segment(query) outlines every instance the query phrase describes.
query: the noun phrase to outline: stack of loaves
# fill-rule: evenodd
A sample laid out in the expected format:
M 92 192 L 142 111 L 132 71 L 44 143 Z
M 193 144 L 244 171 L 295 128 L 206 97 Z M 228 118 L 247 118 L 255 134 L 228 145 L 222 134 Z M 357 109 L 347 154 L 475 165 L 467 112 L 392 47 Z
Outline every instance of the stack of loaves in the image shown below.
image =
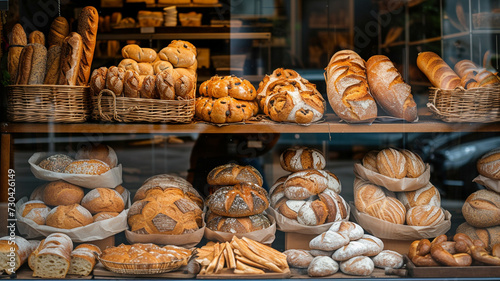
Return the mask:
M 203 200 L 191 184 L 184 179 L 178 176 L 166 174 L 160 174 L 147 179 L 137 191 L 132 204 L 128 213 L 128 224 L 132 232 L 139 234 L 155 234 L 178 235 L 192 233 L 196 231 L 202 227 L 202 218 Z
M 98 221 L 116 217 L 124 210 L 127 201 L 128 191 L 121 185 L 114 188 L 97 188 L 89 190 L 62 180 L 57 180 L 37 187 L 31 194 L 28 202 L 23 203 L 18 211 L 22 217 L 29 219 L 40 225 L 45 225 L 65 229 L 70 229 L 87 225 Z M 74 174 L 97 175 L 107 172 L 110 168 L 117 166 L 117 157 L 113 149 L 109 146 L 100 144 L 100 145 L 83 146 L 78 150 L 74 159 L 64 154 L 56 154 L 43 159 L 38 165 L 44 169 L 54 172 Z
M 303 225 L 314 226 L 346 219 L 348 215 L 348 209 L 345 200 L 340 196 L 341 188 L 341 184 L 338 178 L 331 172 L 324 170 L 326 163 L 325 158 L 319 150 L 306 147 L 291 147 L 282 152 L 280 156 L 280 162 L 282 169 L 292 173 L 278 179 L 271 188 L 270 192 L 271 206 L 282 215 Z
M 207 227 L 214 231 L 233 233 L 247 233 L 267 228 L 272 224 L 264 212 L 269 206 L 268 194 L 263 187 L 262 189 L 263 179 L 259 171 L 251 166 L 243 166 L 230 163 L 215 168 L 207 175 L 207 182 L 213 191 L 207 199 L 207 205 L 208 209 L 206 217 Z
M 287 255 L 287 261 L 290 267 L 299 268 L 307 268 L 308 275 L 312 277 L 325 277 L 336 273 L 340 269 L 344 274 L 366 276 L 372 274 L 374 267 L 383 268 L 399 268 L 403 266 L 403 256 L 396 252 L 388 250 L 384 250 L 384 243 L 378 238 L 372 235 L 364 234 L 364 230 L 358 224 L 348 221 L 340 221 L 333 224 L 328 230 L 313 238 L 309 244 L 310 250 L 289 249 L 283 253 Z
M 73 242 L 67 235 L 60 233 L 52 233 L 40 242 L 38 246 L 30 255 L 28 261 L 29 266 L 33 271 L 33 277 L 50 278 L 65 278 L 68 274 L 72 274 L 84 276 L 89 276 L 97 262 L 96 256 L 101 254 L 100 248 L 92 244 L 81 244 L 73 249 Z
M 316 85 L 301 77 L 296 71 L 289 69 L 278 68 L 270 75 L 266 75 L 259 85 L 257 92 L 257 100 L 262 111 L 274 121 L 281 122 L 289 122 L 303 124 L 319 121 L 323 116 L 325 108 L 325 102 L 322 96 L 316 88 Z
M 413 191 L 393 192 L 367 181 L 354 185 L 354 203 L 358 211 L 388 222 L 398 224 L 405 224 L 413 226 L 433 226 L 442 222 L 445 218 L 445 214 L 441 206 L 440 194 L 437 188 L 433 186 L 430 182 L 425 186 Z M 398 179 L 409 178 L 416 178 L 423 174 L 425 170 L 425 164 L 417 154 L 405 149 L 386 148 L 379 151 L 370 151 L 363 157 L 362 162 L 363 167 L 372 171 L 390 178 Z
M 122 54 L 123 58 L 118 66 L 105 67 L 101 67 L 93 71 L 90 81 L 91 91 L 92 95 L 97 95 L 104 89 L 109 89 L 118 97 L 140 98 L 170 100 L 189 100 L 195 98 L 196 86 L 196 72 L 197 66 L 196 53 L 196 47 L 189 42 L 178 40 L 173 40 L 168 46 L 164 48 L 158 53 L 154 50 L 150 48 L 142 48 L 138 45 L 134 44 L 125 45 L 122 49 Z
M 500 243 L 500 195 L 497 190 L 481 189 L 469 195 L 462 207 L 462 213 L 466 222 L 457 227 L 457 233 L 464 233 L 473 239 L 480 239 L 488 248 L 495 244 Z M 500 181 L 500 149 L 497 148 L 487 153 L 480 158 L 477 163 L 478 172 L 483 176 L 496 181 Z
M 88 6 L 83 8 L 78 18 L 77 31 L 71 32 L 68 22 L 64 17 L 58 17 L 54 19 L 50 27 L 47 42 L 43 33 L 39 31 L 32 31 L 27 40 L 25 31 L 19 23 L 15 25 L 10 36 L 10 44 L 8 58 L 8 70 L 11 80 L 11 84 L 24 85 L 36 85 L 41 84 L 56 85 L 87 86 L 91 72 L 91 66 L 94 54 L 98 25 L 98 12 L 94 7 Z
M 254 87 L 248 80 L 237 77 L 233 75 L 221 77 L 216 75 L 201 84 L 199 90 L 200 97 L 197 100 L 195 106 L 195 115 L 204 121 L 216 123 L 241 122 L 247 120 L 258 113 L 259 108 L 256 100 L 257 93 Z
M 27 240 L 20 236 L 5 236 L 0 238 L 0 274 L 4 272 L 9 275 L 13 274 L 27 261 L 30 254 L 37 248 L 40 241 L 36 240 Z

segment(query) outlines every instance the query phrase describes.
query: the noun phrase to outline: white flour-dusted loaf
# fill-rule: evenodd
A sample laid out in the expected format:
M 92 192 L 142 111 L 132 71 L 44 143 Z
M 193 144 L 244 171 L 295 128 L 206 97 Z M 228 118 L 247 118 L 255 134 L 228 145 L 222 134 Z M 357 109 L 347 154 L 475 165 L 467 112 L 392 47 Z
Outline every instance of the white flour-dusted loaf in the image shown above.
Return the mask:
M 317 150 L 317 149 L 299 146 L 294 146 L 287 149 L 281 153 L 280 158 L 280 164 L 283 169 L 290 172 L 297 172 L 302 170 L 311 169 L 324 169 L 326 165 L 326 161 L 321 151 Z
M 310 264 L 308 268 L 308 275 L 312 277 L 322 277 L 332 275 L 339 271 L 339 267 L 338 263 L 331 258 L 327 256 L 318 256 L 313 259 Z
M 390 250 L 384 250 L 377 255 L 371 258 L 374 263 L 375 267 L 382 268 L 400 268 L 404 265 L 403 257 L 400 253 Z
M 362 256 L 358 256 L 345 261 L 340 263 L 340 270 L 344 273 L 350 275 L 356 275 L 365 276 L 369 275 L 373 272 L 374 268 L 374 264 L 370 257 Z

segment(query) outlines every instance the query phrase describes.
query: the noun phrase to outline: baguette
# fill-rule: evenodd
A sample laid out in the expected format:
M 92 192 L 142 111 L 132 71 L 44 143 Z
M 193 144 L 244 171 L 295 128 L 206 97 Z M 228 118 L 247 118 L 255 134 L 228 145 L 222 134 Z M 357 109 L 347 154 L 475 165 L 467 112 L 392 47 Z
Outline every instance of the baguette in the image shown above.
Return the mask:
M 368 82 L 372 94 L 375 99 L 381 106 L 384 110 L 395 117 L 402 118 L 409 122 L 413 122 L 417 120 L 417 106 L 411 93 L 411 87 L 403 81 L 403 79 L 391 60 L 387 57 L 382 55 L 376 55 L 369 58 L 366 64 Z
M 99 17 L 97 9 L 91 6 L 86 6 L 81 11 L 78 19 L 78 23 L 77 32 L 81 35 L 83 43 L 82 59 L 78 69 L 78 77 L 75 85 L 87 85 L 90 77 L 91 72 L 91 68 L 96 42 L 97 31 L 98 27 Z
M 478 85 L 475 77 L 479 70 L 479 67 L 473 62 L 469 60 L 460 60 L 462 61 L 457 62 L 454 67 L 454 71 L 458 74 L 457 75 L 461 77 L 461 83 L 460 85 L 466 89 L 477 87 Z
M 41 31 L 35 30 L 30 33 L 28 39 L 28 43 L 37 43 L 45 46 L 45 35 Z
M 81 63 L 81 59 L 83 51 L 83 43 L 82 38 L 79 34 L 75 32 L 71 32 L 64 40 L 62 47 L 61 54 L 61 63 L 59 76 L 58 81 L 58 85 L 70 85 L 72 86 L 77 85 L 78 70 Z
M 61 46 L 59 45 L 52 45 L 49 49 L 47 53 L 47 57 L 46 72 L 44 82 L 44 84 L 54 85 L 57 83 L 59 75 L 60 70 L 61 52 Z
M 19 23 L 14 25 L 10 34 L 9 39 L 8 66 L 7 64 L 8 71 L 10 75 L 10 80 L 12 84 L 17 83 L 18 70 L 20 62 L 20 57 L 24 47 L 27 43 L 27 37 L 25 32 L 22 26 Z
M 434 87 L 444 89 L 450 90 L 455 88 L 460 85 L 460 78 L 440 56 L 433 52 L 422 52 L 418 54 L 417 61 L 417 65 L 420 70 L 425 74 Z
M 70 31 L 69 25 L 67 20 L 64 17 L 60 16 L 55 18 L 51 24 L 50 29 L 48 35 L 48 46 L 49 48 L 54 45 L 58 45 L 60 46 L 64 43 L 64 38 L 69 35 Z

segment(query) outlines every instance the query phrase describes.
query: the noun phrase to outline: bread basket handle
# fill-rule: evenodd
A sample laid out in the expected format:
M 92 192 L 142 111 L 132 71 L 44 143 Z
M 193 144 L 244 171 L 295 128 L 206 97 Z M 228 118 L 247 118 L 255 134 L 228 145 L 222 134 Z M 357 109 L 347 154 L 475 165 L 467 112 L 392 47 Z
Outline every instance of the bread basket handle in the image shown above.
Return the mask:
M 118 116 L 116 108 L 116 96 L 113 91 L 112 91 L 108 89 L 104 89 L 102 90 L 101 90 L 98 96 L 98 108 L 99 114 L 102 119 L 106 121 L 111 121 L 115 120 L 121 122 L 121 120 Z M 103 94 L 108 94 L 113 97 L 112 112 L 113 110 L 113 118 L 109 117 L 109 116 L 102 112 L 102 107 L 101 102 Z

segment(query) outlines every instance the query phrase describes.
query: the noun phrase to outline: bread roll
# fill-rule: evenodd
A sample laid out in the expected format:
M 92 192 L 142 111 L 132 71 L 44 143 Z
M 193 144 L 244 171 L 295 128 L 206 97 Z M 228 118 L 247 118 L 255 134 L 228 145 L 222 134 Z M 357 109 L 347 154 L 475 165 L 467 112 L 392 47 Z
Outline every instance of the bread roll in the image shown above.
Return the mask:
M 92 223 L 93 221 L 91 213 L 86 209 L 80 205 L 75 203 L 71 205 L 60 205 L 51 210 L 47 217 L 46 221 L 46 225 L 51 226 L 57 228 L 67 229 L 71 229 L 87 225 Z
M 392 62 L 388 57 L 381 55 L 376 55 L 369 58 L 366 64 L 367 77 L 371 93 L 377 102 L 388 113 L 396 117 L 404 119 L 409 122 L 413 122 L 417 120 L 417 106 L 411 93 L 411 87 L 407 84 L 406 84 L 398 71 Z
M 125 71 L 124 69 L 119 67 L 111 66 L 108 70 L 106 80 L 106 88 L 112 91 L 117 97 L 122 96 L 123 92 L 123 82 Z
M 53 85 L 57 84 L 59 76 L 60 70 L 61 53 L 62 51 L 61 45 L 54 45 L 49 48 L 47 55 L 46 73 L 45 75 L 44 84 Z
M 400 201 L 395 198 L 391 197 L 386 197 L 383 199 L 375 202 L 367 207 L 364 211 L 369 215 L 378 218 L 385 221 L 397 224 L 404 224 L 406 215 L 406 210 L 404 206 Z
M 242 122 L 247 120 L 257 114 L 259 109 L 257 102 L 253 102 L 238 100 L 231 97 L 226 97 L 215 99 L 208 97 L 199 97 L 195 103 L 195 115 L 199 118 L 205 121 L 219 124 L 223 123 Z
M 162 60 L 158 60 L 152 63 L 152 64 L 154 72 L 155 75 L 164 71 L 165 70 L 169 69 L 173 69 L 174 68 L 170 62 Z
M 335 53 L 332 57 L 326 69 L 326 75 L 327 93 L 330 104 L 336 114 L 342 119 L 348 122 L 372 122 L 377 116 L 377 106 L 375 101 L 371 95 L 367 80 L 365 62 L 358 54 L 350 50 L 342 50 Z
M 400 268 L 404 265 L 403 257 L 400 253 L 390 250 L 384 250 L 375 256 L 371 258 L 373 262 L 375 267 L 380 268 L 391 268 L 395 269 Z
M 175 89 L 175 82 L 179 77 L 178 72 L 173 69 L 167 69 L 162 72 L 157 74 L 156 77 L 156 86 L 160 99 L 167 100 L 174 100 L 176 96 Z
M 233 186 L 228 186 L 222 187 L 216 191 L 208 198 L 207 205 L 213 213 L 223 216 L 232 217 L 240 217 L 253 215 L 261 213 L 269 207 L 269 203 L 266 190 L 255 184 L 244 182 L 246 183 L 239 183 Z
M 141 81 L 138 73 L 130 70 L 127 70 L 124 75 L 123 84 L 123 93 L 124 97 L 137 98 L 139 97 L 139 90 L 141 86 Z
M 344 273 L 350 275 L 356 275 L 365 276 L 369 275 L 373 272 L 374 268 L 374 264 L 372 260 L 368 257 L 362 256 L 358 256 L 350 259 L 346 261 L 340 263 L 340 270 Z
M 464 217 L 468 224 L 472 226 L 482 228 L 500 225 L 500 194 L 489 190 L 483 189 L 475 192 L 468 196 L 462 207 L 462 213 Z
M 310 240 L 309 245 L 310 248 L 325 251 L 333 251 L 338 249 L 348 244 L 350 240 L 348 236 L 344 234 L 332 231 L 326 231 Z
M 388 177 L 400 179 L 405 177 L 407 173 L 407 169 L 406 160 L 405 156 L 398 150 L 393 148 L 385 148 L 380 151 L 377 155 L 377 168 L 380 174 L 384 175 Z
M 106 89 L 106 83 L 108 68 L 106 67 L 99 67 L 101 68 L 96 68 L 92 73 L 90 80 L 90 89 L 91 95 L 96 96 L 104 89 Z
M 242 100 L 247 100 L 251 101 L 255 99 L 257 95 L 257 92 L 252 84 L 248 80 L 237 77 L 233 75 L 229 76 L 220 76 L 216 75 L 205 81 L 200 85 L 199 92 L 201 96 L 206 96 L 215 98 L 219 98 L 227 96 Z
M 93 221 L 95 222 L 110 219 L 115 217 L 119 215 L 119 213 L 117 212 L 99 212 L 94 215 L 93 216 Z
M 397 193 L 397 197 L 399 201 L 401 201 L 407 210 L 413 207 L 421 205 L 429 205 L 439 207 L 441 206 L 441 202 L 439 190 L 430 183 L 427 184 L 427 185 L 417 190 Z
M 21 215 L 23 217 L 31 220 L 40 225 L 44 225 L 46 220 L 46 218 L 51 209 L 47 206 L 45 205 L 43 201 L 37 200 L 31 200 L 33 201 L 28 201 L 21 205 L 20 209 L 18 210 L 17 210 Z
M 138 62 L 142 62 L 151 63 L 155 61 L 157 57 L 157 52 L 150 48 L 141 48 L 139 45 L 135 44 L 129 44 L 125 46 L 124 46 L 121 51 L 123 58 L 128 59 L 126 58 L 133 59 Z
M 280 154 L 280 164 L 283 169 L 290 172 L 297 172 L 302 170 L 311 169 L 324 169 L 326 165 L 326 161 L 321 151 L 313 148 L 303 147 L 292 147 L 288 148 Z
M 406 224 L 414 226 L 433 226 L 438 224 L 444 221 L 445 217 L 444 212 L 441 207 L 437 206 L 427 205 L 416 206 L 408 209 L 406 216 Z
M 66 182 L 62 180 L 59 180 L 48 183 L 43 190 L 43 200 L 47 205 L 52 206 L 64 205 L 79 204 L 84 196 L 84 192 L 82 188 L 73 184 Z
M 37 165 L 43 169 L 48 170 L 54 172 L 63 173 L 66 166 L 70 164 L 74 159 L 67 155 L 63 154 L 56 154 L 48 157 L 42 160 L 42 161 Z
M 186 41 L 178 40 L 173 40 L 169 45 L 161 50 L 158 54 L 161 60 L 169 61 L 174 67 L 180 67 L 185 68 L 191 66 L 196 63 L 196 48 L 190 43 Z
M 460 85 L 460 78 L 440 56 L 435 53 L 431 52 L 420 52 L 417 57 L 417 65 L 420 70 L 425 74 L 434 87 L 438 88 L 451 90 L 455 88 Z
M 70 30 L 68 22 L 64 17 L 60 16 L 58 17 L 57 17 L 52 21 L 48 35 L 48 46 L 49 48 L 54 45 L 62 46 L 65 37 L 69 34 Z
M 500 149 L 494 149 L 483 155 L 477 162 L 477 169 L 480 174 L 486 177 L 499 180 L 500 178 Z
M 28 37 L 28 43 L 34 44 L 35 43 L 41 44 L 41 45 L 45 46 L 45 36 L 43 32 L 36 30 L 35 30 L 31 32 Z
M 138 74 L 143 76 L 148 75 L 154 75 L 154 71 L 153 67 L 151 63 L 139 63 L 137 64 L 138 70 Z
M 115 212 L 119 213 L 124 210 L 124 202 L 121 196 L 116 190 L 108 188 L 95 188 L 90 191 L 85 195 L 81 201 L 81 205 L 85 208 L 90 211 L 91 214 L 96 214 L 100 212 Z
M 97 9 L 92 6 L 85 6 L 81 11 L 78 18 L 77 31 L 81 36 L 83 44 L 82 58 L 79 66 L 78 73 L 78 78 L 75 84 L 83 86 L 88 85 L 88 84 L 91 73 L 91 68 L 95 49 L 98 26 L 99 17 Z
M 289 249 L 283 252 L 287 257 L 287 262 L 290 267 L 299 268 L 308 268 L 310 264 L 314 257 L 311 254 L 308 250 L 296 249 Z
M 494 226 L 486 228 L 477 228 L 472 226 L 466 222 L 461 224 L 457 228 L 456 233 L 463 233 L 469 236 L 473 240 L 480 239 L 487 247 L 491 248 L 494 245 L 500 243 L 500 226 Z
M 271 223 L 266 215 L 262 214 L 252 215 L 253 216 L 235 218 L 219 216 L 216 215 L 207 220 L 207 224 L 206 227 L 214 231 L 217 231 L 231 233 L 246 233 L 261 230 L 270 227 Z
M 248 165 L 244 166 L 233 163 L 229 163 L 222 165 L 218 166 L 211 170 L 207 177 L 207 183 L 211 185 L 234 185 L 240 183 L 247 182 L 262 186 L 263 182 L 262 176 L 258 170 L 252 166 Z
M 311 277 L 322 277 L 332 275 L 339 271 L 339 267 L 338 263 L 331 258 L 326 256 L 318 256 L 313 259 L 310 264 L 308 268 L 308 275 Z
M 59 85 L 69 85 L 73 86 L 77 85 L 77 81 L 80 65 L 82 61 L 82 55 L 84 48 L 84 43 L 80 34 L 75 32 L 71 32 L 64 40 L 62 45 L 61 56 L 61 61 L 60 72 L 58 82 Z
M 5 236 L 0 238 L 0 273 L 4 272 L 10 275 L 16 272 L 27 260 L 29 256 L 35 249 L 38 245 L 40 241 L 32 240 L 27 240 L 20 236 Z
M 330 172 L 323 170 L 318 170 L 310 169 L 292 173 L 287 179 L 284 184 L 285 192 L 285 196 L 290 199 L 298 200 L 302 199 L 306 199 L 311 196 L 316 195 L 328 189 L 338 193 L 341 191 L 341 184 L 336 175 Z
M 102 161 L 97 159 L 79 159 L 81 160 L 76 160 L 69 164 L 65 169 L 65 173 L 74 174 L 98 175 L 105 173 L 110 170 L 109 165 Z
M 139 90 L 139 97 L 142 98 L 155 99 L 159 99 L 159 95 L 157 90 L 156 87 L 156 76 L 152 75 L 146 75 L 143 79 L 143 81 L 140 89 Z
M 184 100 L 193 99 L 195 98 L 196 84 L 196 76 L 186 69 L 178 68 L 173 70 L 178 73 L 175 83 L 175 92 L 177 99 Z M 153 74 L 152 72 L 147 74 Z
M 8 70 L 10 77 L 10 84 L 17 84 L 17 80 L 18 72 L 20 61 L 21 54 L 24 47 L 27 43 L 27 37 L 24 29 L 21 24 L 17 23 L 13 27 L 9 37 L 9 45 L 7 70 Z

